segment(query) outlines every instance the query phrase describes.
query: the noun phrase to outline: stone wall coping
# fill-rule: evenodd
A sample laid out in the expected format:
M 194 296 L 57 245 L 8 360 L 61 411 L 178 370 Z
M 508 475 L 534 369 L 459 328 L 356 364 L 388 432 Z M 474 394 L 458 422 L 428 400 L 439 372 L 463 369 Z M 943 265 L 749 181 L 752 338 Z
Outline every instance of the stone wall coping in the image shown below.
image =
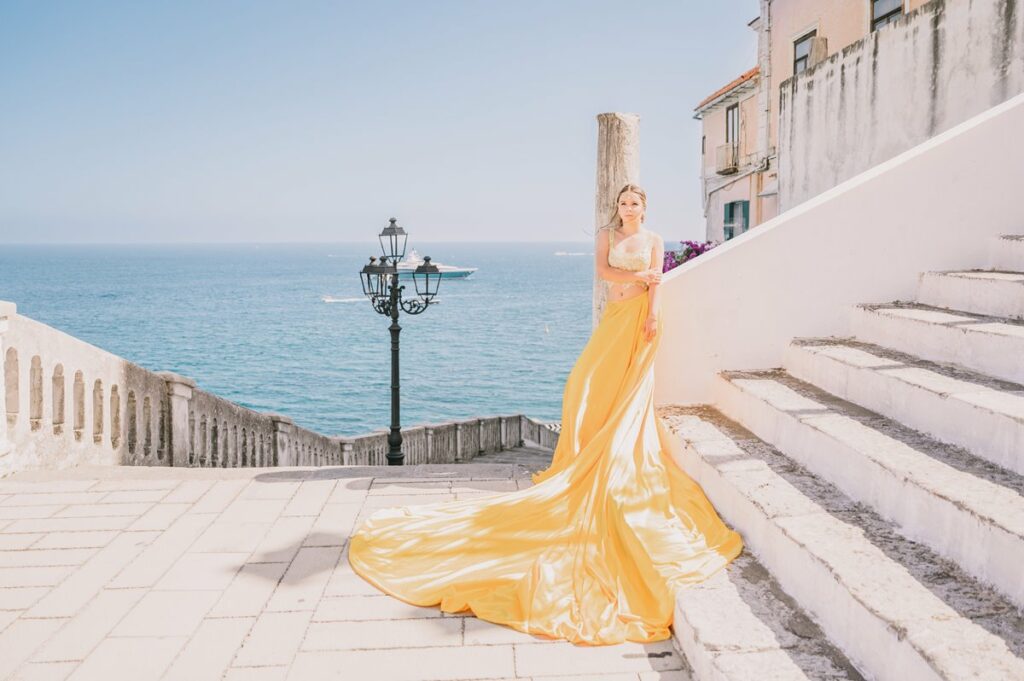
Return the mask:
M 166 381 L 173 384 L 181 384 L 193 389 L 198 387 L 194 379 L 169 371 L 155 372 Z

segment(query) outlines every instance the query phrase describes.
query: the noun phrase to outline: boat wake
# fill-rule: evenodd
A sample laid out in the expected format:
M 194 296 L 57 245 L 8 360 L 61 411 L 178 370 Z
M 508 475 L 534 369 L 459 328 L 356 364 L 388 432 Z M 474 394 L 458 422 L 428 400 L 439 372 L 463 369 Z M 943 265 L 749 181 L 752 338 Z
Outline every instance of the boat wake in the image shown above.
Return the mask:
M 365 296 L 358 297 L 340 298 L 326 295 L 321 297 L 322 302 L 327 303 L 350 303 L 361 302 L 366 300 Z

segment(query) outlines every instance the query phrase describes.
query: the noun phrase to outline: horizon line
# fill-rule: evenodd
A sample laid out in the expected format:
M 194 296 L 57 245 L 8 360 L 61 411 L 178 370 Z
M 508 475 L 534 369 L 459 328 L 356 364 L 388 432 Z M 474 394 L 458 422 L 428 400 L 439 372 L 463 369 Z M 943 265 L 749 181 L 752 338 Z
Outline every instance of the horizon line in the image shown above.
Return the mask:
M 370 240 L 356 241 L 348 240 L 346 241 L 186 241 L 170 242 L 166 241 L 82 242 L 0 242 L 0 246 L 167 246 L 204 245 L 312 245 L 335 244 L 361 244 L 374 243 Z M 449 240 L 416 240 L 421 244 L 471 243 L 492 244 L 525 244 L 568 243 L 592 243 L 588 240 L 526 240 L 510 241 L 488 240 Z

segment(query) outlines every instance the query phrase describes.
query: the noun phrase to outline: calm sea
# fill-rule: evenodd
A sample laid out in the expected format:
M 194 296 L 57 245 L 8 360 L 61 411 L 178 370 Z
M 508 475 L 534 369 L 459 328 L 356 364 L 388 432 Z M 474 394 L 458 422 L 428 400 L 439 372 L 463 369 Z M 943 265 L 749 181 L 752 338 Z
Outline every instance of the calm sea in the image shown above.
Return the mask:
M 362 293 L 358 272 L 371 255 L 381 255 L 378 243 L 356 244 L 96 246 L 0 246 L 0 299 L 15 301 L 20 312 L 152 370 L 169 370 L 194 378 L 200 387 L 253 409 L 286 414 L 298 424 L 325 434 L 353 435 L 388 426 L 390 419 L 390 319 L 374 312 Z M 442 281 L 438 303 L 419 316 L 401 315 L 402 426 L 495 414 L 522 413 L 544 420 L 559 420 L 563 385 L 591 330 L 592 250 L 591 243 L 409 243 L 436 262 L 480 268 L 470 279 Z

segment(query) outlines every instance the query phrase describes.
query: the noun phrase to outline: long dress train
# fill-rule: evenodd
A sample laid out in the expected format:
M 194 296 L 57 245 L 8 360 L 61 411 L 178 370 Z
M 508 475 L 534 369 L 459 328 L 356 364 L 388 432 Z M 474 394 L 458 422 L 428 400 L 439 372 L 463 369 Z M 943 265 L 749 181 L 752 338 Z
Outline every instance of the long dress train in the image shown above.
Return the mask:
M 524 632 L 593 645 L 664 640 L 670 636 L 676 588 L 705 579 L 729 563 L 742 550 L 742 538 L 723 523 L 697 483 L 678 467 L 669 454 L 667 433 L 653 410 L 653 361 L 663 330 L 650 342 L 642 335 L 649 304 L 646 293 L 621 301 L 610 302 L 567 379 L 563 394 L 562 427 L 551 467 L 532 477 L 536 485 L 522 490 L 457 501 L 380 510 L 368 518 L 350 538 L 349 561 L 355 572 L 384 592 L 417 606 L 439 605 L 447 613 L 470 609 L 478 618 L 506 625 Z

